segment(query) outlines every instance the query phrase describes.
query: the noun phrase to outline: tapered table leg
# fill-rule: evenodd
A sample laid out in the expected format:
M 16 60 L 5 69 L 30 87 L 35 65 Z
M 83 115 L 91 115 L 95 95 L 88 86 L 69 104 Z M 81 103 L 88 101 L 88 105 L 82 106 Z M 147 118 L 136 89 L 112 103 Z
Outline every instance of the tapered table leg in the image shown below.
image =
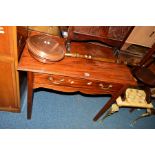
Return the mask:
M 28 90 L 27 94 L 28 92 L 27 99 L 27 119 L 31 119 L 32 111 L 32 107 L 33 101 L 32 103 L 33 99 L 33 73 L 31 72 L 27 72 L 27 78 Z
M 111 98 L 104 106 L 96 115 L 93 119 L 95 121 L 96 121 L 107 111 L 116 100 L 126 89 L 128 87 L 125 86 L 115 94 L 113 94 Z
M 115 103 L 115 98 L 112 96 L 111 98 L 105 105 L 97 114 L 93 119 L 95 121 L 96 121 L 109 109 L 113 103 L 114 101 Z

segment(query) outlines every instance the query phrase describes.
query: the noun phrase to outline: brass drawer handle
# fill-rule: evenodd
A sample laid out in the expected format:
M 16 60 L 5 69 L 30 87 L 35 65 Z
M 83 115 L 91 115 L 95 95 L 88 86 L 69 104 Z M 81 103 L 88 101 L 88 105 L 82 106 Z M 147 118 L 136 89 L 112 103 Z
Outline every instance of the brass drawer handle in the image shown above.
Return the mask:
M 61 80 L 60 78 L 60 82 L 64 82 L 66 80 L 62 78 Z
M 87 82 L 87 85 L 92 85 L 92 84 L 91 80 L 90 82 Z
M 60 84 L 61 81 L 54 81 L 53 77 L 51 76 L 49 76 L 48 79 L 50 81 L 52 81 L 52 83 L 58 85 L 56 84 Z
M 90 77 L 90 73 L 85 72 L 84 75 L 86 77 Z
M 5 32 L 4 33 L 4 29 L 1 25 L 0 28 L 0 34 L 4 34 Z
M 71 81 L 70 84 L 74 84 L 74 81 Z
M 110 89 L 111 87 L 112 89 L 112 85 L 111 84 L 105 87 L 101 82 L 99 85 L 101 89 L 106 90 Z
M 72 81 L 74 80 L 68 79 L 68 81 L 70 84 L 74 84 L 76 82 Z
M 52 83 L 57 85 L 60 84 L 62 84 L 58 81 L 53 81 Z
M 49 81 L 53 81 L 53 77 L 51 76 L 49 76 L 48 79 Z

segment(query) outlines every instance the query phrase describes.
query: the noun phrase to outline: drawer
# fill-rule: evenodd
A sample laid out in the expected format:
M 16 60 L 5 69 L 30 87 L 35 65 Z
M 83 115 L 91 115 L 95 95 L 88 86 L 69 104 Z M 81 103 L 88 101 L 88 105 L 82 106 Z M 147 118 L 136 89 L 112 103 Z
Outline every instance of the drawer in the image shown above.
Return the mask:
M 9 38 L 8 27 L 6 26 L 0 26 L 0 54 L 5 55 L 11 54 L 7 52 L 11 51 L 10 50 L 9 43 Z
M 76 90 L 88 89 L 92 91 L 92 93 L 95 92 L 100 92 L 104 93 L 115 92 L 122 87 L 120 86 L 122 85 L 111 83 L 103 82 L 95 80 L 91 80 L 79 78 L 64 76 L 58 75 L 54 75 L 44 74 L 34 73 L 34 83 L 41 84 L 54 85 L 59 86 L 63 86 L 77 88 L 81 88 Z

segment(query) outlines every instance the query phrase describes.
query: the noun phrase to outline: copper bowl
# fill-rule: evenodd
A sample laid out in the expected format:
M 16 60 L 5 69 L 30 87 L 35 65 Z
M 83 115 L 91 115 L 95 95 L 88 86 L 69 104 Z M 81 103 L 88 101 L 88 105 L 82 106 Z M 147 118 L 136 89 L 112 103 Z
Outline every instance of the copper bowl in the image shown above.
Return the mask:
M 43 34 L 38 34 L 40 35 L 35 35 L 31 36 L 27 39 L 27 43 L 30 54 L 36 59 L 41 62 L 46 63 L 53 63 L 51 62 L 59 61 L 63 59 L 65 55 L 65 47 L 64 40 L 61 38 L 49 35 Z

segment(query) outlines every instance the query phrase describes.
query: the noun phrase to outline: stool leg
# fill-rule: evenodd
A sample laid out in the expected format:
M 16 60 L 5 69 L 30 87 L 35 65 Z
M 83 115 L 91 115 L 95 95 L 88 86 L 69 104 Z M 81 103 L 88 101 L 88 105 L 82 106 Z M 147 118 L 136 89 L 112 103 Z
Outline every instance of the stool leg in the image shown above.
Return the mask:
M 33 94 L 33 73 L 31 72 L 27 72 L 27 78 L 28 90 L 27 94 L 28 92 L 27 99 L 27 119 L 31 119 L 32 110 L 32 106 Z
M 146 94 L 146 99 L 147 103 L 150 103 L 151 101 L 151 92 L 150 88 L 146 86 L 145 88 L 144 86 L 144 90 Z

